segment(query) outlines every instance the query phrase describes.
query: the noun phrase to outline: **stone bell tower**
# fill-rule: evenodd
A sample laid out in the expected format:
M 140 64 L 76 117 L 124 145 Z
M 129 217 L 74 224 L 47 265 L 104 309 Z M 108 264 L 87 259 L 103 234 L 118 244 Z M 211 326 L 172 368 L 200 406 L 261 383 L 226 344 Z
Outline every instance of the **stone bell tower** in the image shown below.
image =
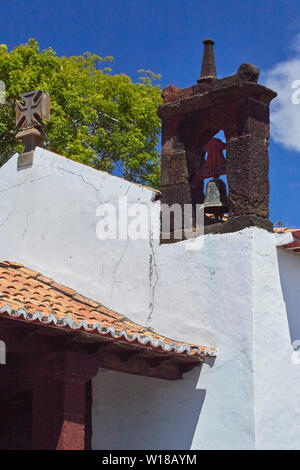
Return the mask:
M 213 47 L 214 41 L 207 38 L 204 42 L 204 51 L 201 75 L 196 84 L 184 90 L 172 85 L 164 89 L 162 95 L 164 102 L 157 111 L 162 121 L 162 164 L 161 187 L 162 193 L 161 202 L 170 206 L 175 203 L 192 205 L 203 204 L 205 197 L 205 178 L 217 178 L 221 175 L 227 175 L 228 197 L 225 205 L 228 212 L 228 218 L 205 219 L 204 233 L 218 233 L 233 232 L 251 226 L 256 226 L 271 231 L 273 227 L 269 218 L 269 159 L 268 150 L 269 128 L 269 103 L 278 94 L 258 83 L 259 69 L 251 64 L 241 64 L 236 74 L 223 78 L 217 79 Z M 214 137 L 221 129 L 225 134 L 226 143 Z M 223 153 L 226 148 L 226 159 Z

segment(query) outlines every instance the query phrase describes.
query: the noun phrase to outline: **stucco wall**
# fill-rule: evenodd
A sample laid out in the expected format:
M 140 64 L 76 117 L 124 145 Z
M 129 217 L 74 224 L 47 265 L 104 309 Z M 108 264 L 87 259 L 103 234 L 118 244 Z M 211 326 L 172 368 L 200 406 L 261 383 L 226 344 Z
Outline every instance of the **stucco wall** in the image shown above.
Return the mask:
M 93 449 L 190 449 L 193 443 L 195 432 L 205 398 L 206 391 L 201 389 L 201 385 L 197 385 L 199 377 L 199 371 L 195 370 L 185 375 L 185 380 L 175 381 L 168 381 L 157 379 L 141 377 L 101 370 L 93 382 L 93 403 L 94 407 L 93 422 Z
M 253 228 L 230 234 L 204 236 L 199 250 L 188 251 L 185 242 L 160 246 L 154 236 L 156 228 L 151 227 L 149 240 L 99 240 L 96 235 L 98 204 L 105 202 L 117 202 L 119 195 L 127 196 L 129 201 L 152 205 L 155 195 L 153 191 L 81 165 L 41 149 L 36 149 L 33 167 L 17 171 L 17 155 L 0 169 L 0 258 L 20 262 L 69 286 L 140 323 L 172 338 L 219 348 L 219 357 L 184 376 L 183 380 L 169 382 L 101 370 L 93 382 L 93 445 L 94 449 L 135 448 L 183 448 L 210 449 L 299 448 L 300 409 L 297 398 L 300 383 L 299 368 L 291 364 L 291 342 L 289 328 L 295 338 L 300 330 L 295 305 L 298 300 L 296 275 L 299 269 L 295 254 L 291 262 L 279 247 L 280 277 L 275 236 L 260 229 Z
M 288 318 L 289 314 L 286 310 L 284 301 L 288 297 L 283 297 L 279 273 L 278 254 L 284 248 L 279 248 L 275 251 L 267 237 L 260 237 L 257 233 L 254 239 L 253 264 L 253 276 L 255 280 L 253 302 L 253 359 L 254 367 L 255 431 L 256 449 L 300 449 L 299 437 L 300 433 L 300 409 L 298 396 L 300 384 L 300 365 L 293 364 L 291 358 L 293 351 L 289 331 Z M 289 279 L 292 273 L 287 269 L 286 275 Z M 286 278 L 284 282 L 288 282 Z
M 283 295 L 286 306 L 291 342 L 300 340 L 300 263 L 300 255 L 286 250 L 283 248 L 279 248 L 278 251 L 279 271 Z
M 33 167 L 17 170 L 17 155 L 13 156 L 0 170 L 0 258 L 19 262 L 79 291 L 83 294 L 100 302 L 131 318 L 146 324 L 151 311 L 152 287 L 149 277 L 149 260 L 152 249 L 148 240 L 98 240 L 96 233 L 96 226 L 100 219 L 95 214 L 100 203 L 111 202 L 118 208 L 118 196 L 127 196 L 129 203 L 133 201 L 149 205 L 155 196 L 154 192 L 140 186 L 83 165 L 37 147 L 35 151 Z
M 219 355 L 214 364 L 204 364 L 201 371 L 197 370 L 185 375 L 183 380 L 169 383 L 160 380 L 138 378 L 112 372 L 100 372 L 94 382 L 94 449 L 138 448 L 158 449 L 165 448 L 222 449 L 299 449 L 300 409 L 298 402 L 298 391 L 300 384 L 300 368 L 291 363 L 292 350 L 286 310 L 281 288 L 275 235 L 259 229 L 251 228 L 238 233 L 205 236 L 202 249 L 192 252 L 185 250 L 185 242 L 155 247 L 158 281 L 155 288 L 152 327 L 176 339 L 183 338 L 192 342 L 215 344 L 219 349 Z M 288 267 L 282 277 L 289 277 L 292 273 Z

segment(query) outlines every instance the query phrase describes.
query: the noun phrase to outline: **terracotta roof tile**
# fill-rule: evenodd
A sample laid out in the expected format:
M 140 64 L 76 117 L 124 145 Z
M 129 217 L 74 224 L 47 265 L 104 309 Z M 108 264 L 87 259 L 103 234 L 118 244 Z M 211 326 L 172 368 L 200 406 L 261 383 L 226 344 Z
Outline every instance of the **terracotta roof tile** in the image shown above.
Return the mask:
M 184 356 L 216 356 L 216 349 L 208 347 L 191 345 L 181 342 L 174 341 L 151 331 L 131 321 L 126 317 L 105 307 L 96 301 L 87 298 L 74 291 L 35 271 L 24 267 L 20 264 L 3 260 L 0 264 L 0 315 L 31 322 L 35 321 L 51 323 L 51 326 L 78 329 L 83 328 L 85 332 L 92 334 L 108 335 L 117 341 L 136 343 L 146 348 L 160 350 Z
M 19 267 L 19 268 L 22 272 L 23 273 L 27 274 L 28 276 L 33 278 L 37 276 L 39 273 L 37 271 L 31 270 L 27 268 L 23 267 Z

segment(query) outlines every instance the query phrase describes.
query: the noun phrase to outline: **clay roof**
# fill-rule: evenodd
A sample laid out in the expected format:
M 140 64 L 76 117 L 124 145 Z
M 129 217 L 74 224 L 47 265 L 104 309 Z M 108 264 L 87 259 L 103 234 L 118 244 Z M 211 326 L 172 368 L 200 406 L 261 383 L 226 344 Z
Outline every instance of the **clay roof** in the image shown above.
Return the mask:
M 282 246 L 289 251 L 293 251 L 295 253 L 300 253 L 300 229 L 279 228 L 275 228 L 274 231 L 278 234 L 285 234 L 290 233 L 292 236 L 292 241 L 283 245 Z
M 116 341 L 128 343 L 134 343 L 149 349 L 168 352 L 183 356 L 216 356 L 217 350 L 213 348 L 188 344 L 171 340 L 131 321 L 124 316 L 105 307 L 99 303 L 85 297 L 74 290 L 57 283 L 52 279 L 44 276 L 38 272 L 28 269 L 20 264 L 3 260 L 0 264 L 0 315 L 32 323 L 41 323 L 49 327 L 74 329 L 88 333 L 109 337 Z

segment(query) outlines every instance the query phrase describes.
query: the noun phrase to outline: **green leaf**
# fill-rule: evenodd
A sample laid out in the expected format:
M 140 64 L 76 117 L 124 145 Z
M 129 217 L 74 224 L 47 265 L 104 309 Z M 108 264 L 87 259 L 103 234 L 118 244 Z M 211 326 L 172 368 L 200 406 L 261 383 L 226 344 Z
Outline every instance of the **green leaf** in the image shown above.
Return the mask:
M 41 51 L 36 40 L 31 39 L 25 44 L 21 44 L 8 53 L 6 45 L 0 45 L 0 80 L 4 80 L 6 87 L 6 104 L 0 107 L 0 166 L 8 160 L 9 156 L 18 151 L 22 151 L 22 145 L 16 140 L 15 117 L 15 101 L 22 93 L 36 89 L 42 89 L 48 92 L 51 98 L 51 119 L 46 128 L 47 137 L 46 148 L 69 158 L 105 171 L 113 172 L 130 180 L 155 187 L 159 187 L 160 171 L 160 160 L 157 148 L 160 131 L 160 122 L 156 110 L 162 101 L 160 87 L 151 85 L 154 80 L 159 80 L 160 76 L 148 70 L 139 70 L 141 83 L 133 83 L 130 77 L 124 74 L 113 74 L 111 67 L 105 64 L 112 63 L 114 58 L 110 56 L 103 57 L 86 51 L 82 56 L 58 57 L 52 47 Z

